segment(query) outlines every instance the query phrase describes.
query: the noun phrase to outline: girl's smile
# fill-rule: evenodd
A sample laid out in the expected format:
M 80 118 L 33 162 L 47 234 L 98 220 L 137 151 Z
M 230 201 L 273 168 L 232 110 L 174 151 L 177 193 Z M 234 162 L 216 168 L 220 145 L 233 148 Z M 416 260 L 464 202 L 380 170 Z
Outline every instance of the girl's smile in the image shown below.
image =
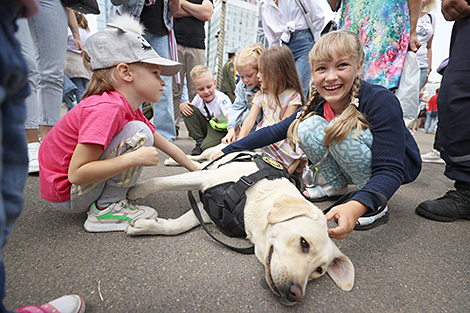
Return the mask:
M 331 61 L 320 61 L 315 64 L 312 71 L 312 75 L 315 86 L 322 97 L 329 102 L 336 114 L 338 114 L 342 112 L 348 103 L 350 97 L 349 94 L 354 82 L 354 79 L 360 75 L 362 63 L 358 63 L 356 59 L 346 56 L 340 56 L 334 55 Z

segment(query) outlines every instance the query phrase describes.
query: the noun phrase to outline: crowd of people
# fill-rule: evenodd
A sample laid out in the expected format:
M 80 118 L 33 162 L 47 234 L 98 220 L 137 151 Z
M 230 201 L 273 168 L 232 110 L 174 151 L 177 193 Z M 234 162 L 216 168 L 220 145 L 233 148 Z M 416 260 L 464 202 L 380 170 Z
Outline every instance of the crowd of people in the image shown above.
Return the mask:
M 0 49 L 1 155 L 2 199 L 0 203 L 0 238 L 2 246 L 23 208 L 23 191 L 28 173 L 39 172 L 41 197 L 57 210 L 67 213 L 87 213 L 84 229 L 89 232 L 123 231 L 135 219 L 156 217 L 155 209 L 127 201 L 127 192 L 137 181 L 144 167 L 159 164 L 158 148 L 190 171 L 200 170 L 173 141 L 177 138 L 181 116 L 195 145 L 192 155 L 223 142 L 229 144 L 218 155 L 241 149 L 259 148 L 283 164 L 291 173 L 299 175 L 307 168 L 320 172 L 326 183 L 304 187 L 303 196 L 313 202 L 331 200 L 350 194 L 345 202 L 334 207 L 326 214 L 327 220 L 336 220 L 337 226 L 328 230 L 331 238 L 344 239 L 354 230 L 366 230 L 387 223 L 390 208 L 381 205 L 381 194 L 389 200 L 400 186 L 414 181 L 420 173 L 422 158 L 410 129 L 404 123 L 400 100 L 395 95 L 408 51 L 415 52 L 420 70 L 418 87 L 424 91 L 432 66 L 432 44 L 437 19 L 431 12 L 436 0 L 393 0 L 393 6 L 384 5 L 385 0 L 328 0 L 332 10 L 340 9 L 339 30 L 320 35 L 326 20 L 318 1 L 273 0 L 264 3 L 262 13 L 263 29 L 269 44 L 267 48 L 258 43 L 230 53 L 225 72 L 224 93 L 216 89 L 217 82 L 206 64 L 204 23 L 213 15 L 213 0 L 112 0 L 118 13 L 105 30 L 90 34 L 85 16 L 64 6 L 60 0 L 1 0 L 0 5 Z M 428 219 L 448 222 L 463 218 L 470 219 L 470 130 L 467 126 L 470 70 L 467 54 L 470 42 L 470 4 L 465 0 L 443 0 L 441 8 L 445 19 L 454 21 L 449 58 L 440 87 L 427 103 L 425 132 L 436 134 L 432 152 L 446 164 L 444 175 L 455 182 L 455 188 L 442 197 L 420 203 L 414 212 Z M 79 295 L 68 295 L 41 306 L 31 305 L 15 310 L 19 312 L 85 312 L 85 303 Z M 3 260 L 0 265 L 0 297 L 5 296 L 5 270 Z M 153 123 L 141 112 L 142 103 L 152 103 Z M 66 103 L 69 111 L 61 118 L 61 104 Z M 184 88 L 189 95 L 182 101 Z M 1 303 L 0 310 L 8 312 Z

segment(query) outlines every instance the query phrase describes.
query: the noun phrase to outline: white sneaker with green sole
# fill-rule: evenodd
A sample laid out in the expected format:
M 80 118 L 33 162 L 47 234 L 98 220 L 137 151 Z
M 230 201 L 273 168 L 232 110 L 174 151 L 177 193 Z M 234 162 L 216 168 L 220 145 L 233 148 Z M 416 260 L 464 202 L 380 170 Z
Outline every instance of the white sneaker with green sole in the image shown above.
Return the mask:
M 137 205 L 125 199 L 111 204 L 104 210 L 98 210 L 95 202 L 91 205 L 88 213 L 88 217 L 84 225 L 85 230 L 89 232 L 100 232 L 121 231 L 125 231 L 131 222 L 140 219 L 149 219 L 156 218 L 159 214 L 152 208 L 147 206 Z

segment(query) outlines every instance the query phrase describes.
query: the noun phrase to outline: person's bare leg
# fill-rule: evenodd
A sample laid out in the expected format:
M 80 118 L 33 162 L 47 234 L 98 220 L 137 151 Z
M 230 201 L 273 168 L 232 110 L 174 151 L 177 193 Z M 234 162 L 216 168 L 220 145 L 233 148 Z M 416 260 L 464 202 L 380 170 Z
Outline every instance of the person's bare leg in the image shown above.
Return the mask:
M 40 125 L 40 129 L 41 139 L 43 140 L 48 133 L 52 128 L 54 126 L 50 126 Z
M 25 131 L 28 144 L 29 143 L 39 142 L 38 131 L 38 129 L 25 129 Z

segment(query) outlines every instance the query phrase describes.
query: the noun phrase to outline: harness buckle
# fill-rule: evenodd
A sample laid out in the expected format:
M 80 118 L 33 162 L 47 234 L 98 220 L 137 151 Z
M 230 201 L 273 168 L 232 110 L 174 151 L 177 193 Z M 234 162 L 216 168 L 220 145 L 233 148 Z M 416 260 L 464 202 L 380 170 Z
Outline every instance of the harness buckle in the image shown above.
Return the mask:
M 254 185 L 255 182 L 248 179 L 249 178 L 245 176 L 241 176 L 239 180 L 249 187 L 252 187 L 250 186 Z

